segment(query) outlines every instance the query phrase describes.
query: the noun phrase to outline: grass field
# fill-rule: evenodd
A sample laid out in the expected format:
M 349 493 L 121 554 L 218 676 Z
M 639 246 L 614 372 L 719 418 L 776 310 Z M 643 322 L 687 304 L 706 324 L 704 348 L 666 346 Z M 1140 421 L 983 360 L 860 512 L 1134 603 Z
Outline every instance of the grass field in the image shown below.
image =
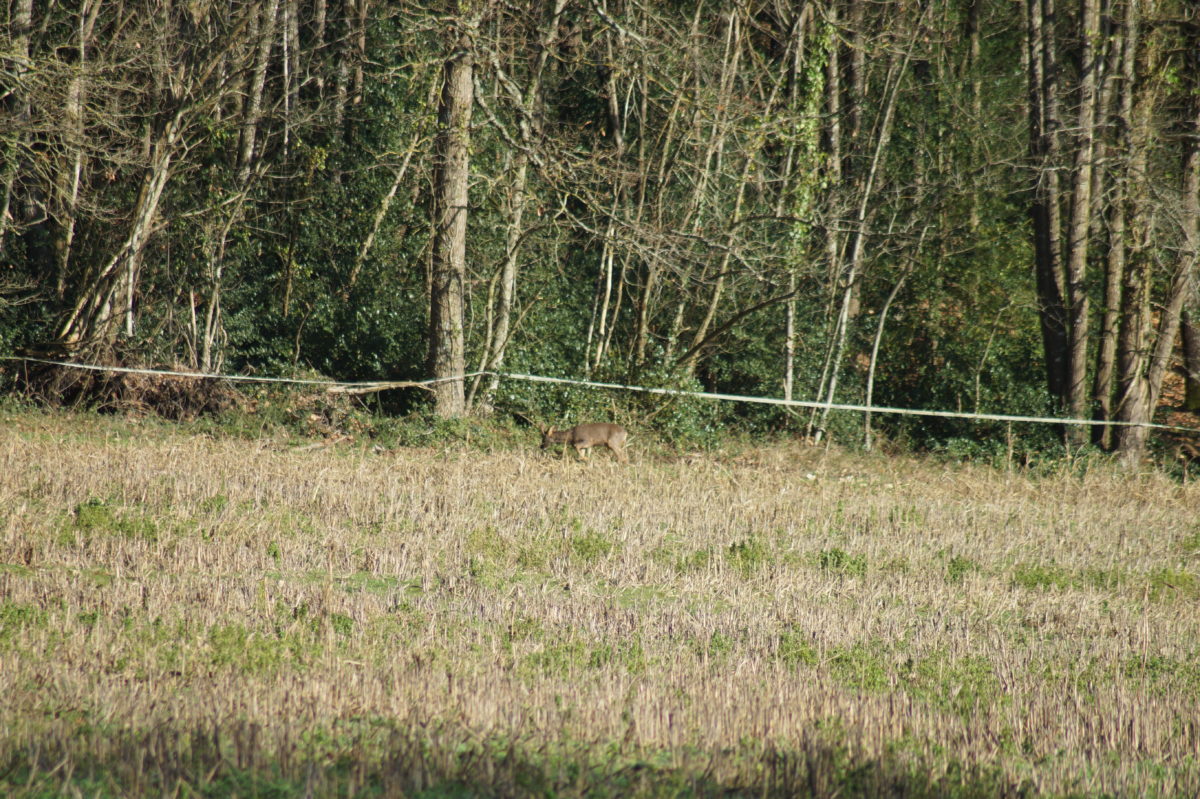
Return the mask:
M 1126 475 L 1101 463 L 1067 464 L 1039 475 L 897 457 L 853 455 L 794 445 L 669 457 L 632 438 L 629 467 L 597 451 L 589 464 L 547 456 L 534 445 L 488 450 L 464 444 L 378 453 L 354 444 L 304 449 L 280 435 L 249 439 L 144 421 L 0 410 L 0 793 L 11 796 L 822 796 L 1196 796 L 1200 778 L 1200 489 L 1157 474 Z

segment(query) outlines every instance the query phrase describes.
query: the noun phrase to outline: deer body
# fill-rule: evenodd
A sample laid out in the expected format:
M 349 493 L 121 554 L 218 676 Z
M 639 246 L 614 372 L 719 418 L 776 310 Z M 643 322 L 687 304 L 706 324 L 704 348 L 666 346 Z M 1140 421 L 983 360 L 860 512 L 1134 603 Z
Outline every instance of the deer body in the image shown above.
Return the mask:
M 553 444 L 564 444 L 563 457 L 566 457 L 567 447 L 574 447 L 581 458 L 585 458 L 589 449 L 596 446 L 606 446 L 621 463 L 627 462 L 623 447 L 627 437 L 627 431 L 619 425 L 610 423 L 585 423 L 566 430 L 556 431 L 552 426 L 543 432 L 542 446 L 543 450 Z
M 1184 481 L 1186 482 L 1188 478 L 1190 468 L 1195 464 L 1200 462 L 1200 446 L 1194 443 L 1187 441 L 1181 441 L 1177 446 L 1175 451 L 1176 457 L 1182 464 Z

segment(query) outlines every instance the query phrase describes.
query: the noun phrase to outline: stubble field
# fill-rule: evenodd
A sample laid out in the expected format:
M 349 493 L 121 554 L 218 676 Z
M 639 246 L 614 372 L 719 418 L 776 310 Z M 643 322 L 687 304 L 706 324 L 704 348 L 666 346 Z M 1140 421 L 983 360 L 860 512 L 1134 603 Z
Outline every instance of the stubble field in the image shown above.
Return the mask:
M 843 454 L 798 445 L 672 457 L 633 444 L 628 467 L 597 451 L 589 464 L 547 456 L 533 447 L 485 451 L 463 445 L 378 452 L 348 444 L 303 450 L 278 437 L 250 440 L 118 419 L 0 411 L 0 792 L 8 795 L 407 796 L 977 796 L 1032 795 L 1196 796 L 1200 783 L 1200 490 L 1151 472 L 1134 476 L 1092 463 L 1038 475 L 915 459 Z

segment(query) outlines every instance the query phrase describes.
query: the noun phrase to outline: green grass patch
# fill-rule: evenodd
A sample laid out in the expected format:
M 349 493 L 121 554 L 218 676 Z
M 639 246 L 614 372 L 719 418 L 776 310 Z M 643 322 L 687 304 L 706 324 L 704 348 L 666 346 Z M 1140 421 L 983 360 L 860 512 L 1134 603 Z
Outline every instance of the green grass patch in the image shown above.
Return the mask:
M 29 629 L 45 627 L 48 620 L 48 613 L 45 609 L 32 605 L 14 602 L 8 600 L 0 602 L 0 645 L 8 645 L 20 634 Z
M 1185 536 L 1179 540 L 1178 546 L 1181 551 L 1188 555 L 1195 556 L 1200 555 L 1200 526 L 1190 534 Z
M 883 692 L 891 686 L 894 673 L 887 662 L 885 649 L 875 644 L 858 643 L 848 647 L 835 648 L 827 652 L 824 663 L 833 677 L 843 685 L 860 690 L 875 693 Z
M 401 589 L 407 592 L 420 591 L 420 585 L 415 580 L 403 581 L 396 577 L 376 574 L 364 571 L 359 571 L 345 577 L 338 578 L 338 583 L 346 593 L 358 593 L 362 592 L 384 596 Z
M 1194 698 L 1200 698 L 1200 654 L 1193 651 L 1190 656 L 1182 657 L 1158 653 L 1144 656 L 1132 655 L 1128 657 L 1122 669 L 1123 676 L 1134 680 L 1147 682 L 1161 693 L 1172 689 Z
M 945 653 L 938 652 L 912 662 L 903 674 L 905 689 L 913 696 L 941 709 L 949 711 L 966 720 L 978 711 L 979 707 L 986 707 L 1003 699 L 998 678 L 992 663 L 982 656 L 970 656 L 954 659 Z
M 77 505 L 60 529 L 59 544 L 72 545 L 81 540 L 85 541 L 107 535 L 154 542 L 158 540 L 160 535 L 157 523 L 143 513 L 118 510 L 103 500 L 94 498 Z
M 592 564 L 611 554 L 616 548 L 616 544 L 605 534 L 592 530 L 587 530 L 569 537 L 569 548 L 574 558 L 584 565 Z
M 945 570 L 947 583 L 958 584 L 962 582 L 967 575 L 981 571 L 981 567 L 973 559 L 958 555 L 952 555 L 946 562 Z
M 34 569 L 23 565 L 18 564 L 0 563 L 0 574 L 6 574 L 19 577 L 26 577 L 34 574 Z
M 1014 569 L 1011 584 L 1015 587 L 1031 590 L 1064 590 L 1075 586 L 1075 578 L 1069 571 L 1052 563 L 1040 564 L 1021 563 L 1016 565 Z
M 868 562 L 865 555 L 851 555 L 839 548 L 818 551 L 814 557 L 817 567 L 824 571 L 847 576 L 862 576 L 866 574 Z
M 810 634 L 804 630 L 797 627 L 790 627 L 783 630 L 780 635 L 775 653 L 775 658 L 790 667 L 816 665 L 818 661 L 818 655 Z
M 306 630 L 302 627 L 296 631 L 282 631 L 275 633 L 263 633 L 251 630 L 242 624 L 234 622 L 225 624 L 214 625 L 208 629 L 205 639 L 209 663 L 215 668 L 231 668 L 245 675 L 269 676 L 286 667 L 303 670 L 311 664 L 321 649 L 311 631 L 311 626 Z M 336 633 L 340 626 L 330 618 Z M 347 632 L 352 628 L 351 624 L 342 626 Z
M 744 540 L 732 543 L 725 551 L 726 561 L 744 578 L 748 578 L 763 569 L 770 563 L 771 555 L 766 545 L 760 538 L 750 537 Z
M 680 555 L 674 559 L 673 568 L 677 575 L 682 576 L 706 571 L 711 568 L 716 558 L 716 553 L 710 548 L 704 548 Z
M 1148 576 L 1149 589 L 1151 598 L 1157 600 L 1164 600 L 1178 598 L 1193 599 L 1200 596 L 1200 583 L 1194 574 L 1183 570 L 1166 567 L 1162 567 L 1151 572 Z

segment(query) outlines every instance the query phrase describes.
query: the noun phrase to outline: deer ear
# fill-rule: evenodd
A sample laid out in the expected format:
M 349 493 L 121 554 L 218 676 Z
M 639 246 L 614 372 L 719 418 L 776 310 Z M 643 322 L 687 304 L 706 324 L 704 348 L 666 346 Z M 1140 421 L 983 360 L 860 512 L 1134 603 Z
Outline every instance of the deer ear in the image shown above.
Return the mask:
M 553 433 L 554 431 L 554 426 L 552 425 L 547 428 L 546 433 L 548 435 Z

